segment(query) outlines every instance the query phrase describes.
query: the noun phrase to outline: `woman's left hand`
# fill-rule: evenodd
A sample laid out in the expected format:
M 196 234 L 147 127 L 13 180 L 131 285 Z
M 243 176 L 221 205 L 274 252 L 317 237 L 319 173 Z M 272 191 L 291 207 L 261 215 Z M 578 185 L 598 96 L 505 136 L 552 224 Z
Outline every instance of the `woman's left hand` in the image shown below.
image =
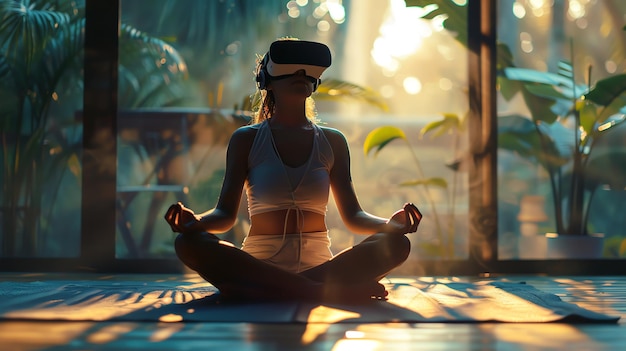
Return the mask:
M 419 224 L 422 218 L 422 214 L 413 203 L 406 203 L 403 208 L 397 211 L 391 216 L 387 222 L 388 225 L 392 226 L 388 232 L 403 234 L 411 233 L 416 232 Z

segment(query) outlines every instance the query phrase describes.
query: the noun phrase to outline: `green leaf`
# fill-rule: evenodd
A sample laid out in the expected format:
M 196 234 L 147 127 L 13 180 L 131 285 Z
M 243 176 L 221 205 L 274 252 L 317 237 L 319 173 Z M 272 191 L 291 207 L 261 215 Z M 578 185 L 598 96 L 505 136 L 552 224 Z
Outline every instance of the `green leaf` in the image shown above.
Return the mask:
M 602 123 L 615 114 L 619 113 L 626 105 L 626 74 L 621 74 L 598 81 L 594 88 L 584 96 L 585 100 L 588 100 L 605 107 L 600 112 L 597 117 L 598 123 Z
M 570 99 L 571 97 L 566 96 L 555 88 L 555 86 L 546 84 L 527 84 L 526 87 L 528 91 L 537 96 L 553 100 L 562 99 Z
M 555 105 L 555 101 L 551 99 L 546 98 L 536 95 L 527 90 L 527 85 L 524 85 L 522 92 L 525 101 L 528 109 L 530 110 L 532 118 L 535 123 L 541 121 L 550 124 L 554 123 L 558 118 L 559 116 L 552 110 L 552 106 Z
M 597 119 L 598 123 L 604 123 L 608 119 L 613 116 L 623 111 L 626 106 L 626 90 L 617 97 L 608 105 L 604 108 L 601 111 L 598 115 Z
M 406 181 L 400 183 L 401 186 L 416 186 L 420 185 L 429 186 L 433 186 L 446 189 L 448 185 L 446 180 L 444 178 L 438 177 L 432 177 L 430 178 L 422 179 L 418 179 Z
M 458 115 L 449 113 L 450 114 L 444 114 L 442 119 L 438 121 L 431 122 L 424 126 L 420 131 L 420 137 L 422 137 L 428 133 L 434 132 L 433 138 L 435 138 L 445 134 L 446 133 L 460 130 L 461 121 Z
M 559 147 L 567 137 L 563 135 L 563 130 L 560 124 L 547 125 L 540 129 L 541 133 L 536 129 L 534 122 L 529 119 L 519 115 L 511 115 L 507 116 L 498 117 L 498 147 L 518 154 L 523 157 L 538 161 L 547 171 L 556 166 L 561 166 L 567 162 L 567 156 L 562 156 L 562 152 Z M 561 146 L 562 149 L 567 149 L 567 146 Z
M 567 78 L 557 74 L 530 69 L 513 67 L 509 67 L 504 69 L 504 76 L 509 79 L 514 80 L 527 82 L 561 86 L 571 86 L 571 81 Z
M 53 36 L 70 21 L 69 15 L 65 13 L 55 11 L 43 2 L 34 2 L 23 0 L 19 1 L 3 1 L 0 3 L 1 7 L 2 19 L 0 22 L 0 45 L 3 49 L 3 54 L 7 56 L 11 61 L 22 62 L 28 67 L 32 64 L 37 65 L 41 63 L 38 61 L 43 59 L 46 46 Z
M 595 105 L 586 102 L 579 112 L 580 122 L 581 128 L 585 131 L 587 135 L 591 135 L 594 133 L 597 117 L 597 111 Z
M 402 139 L 407 140 L 405 133 L 399 128 L 392 126 L 384 126 L 375 129 L 368 134 L 364 142 L 363 149 L 366 157 L 372 149 L 376 148 L 375 157 L 381 149 L 386 145 L 392 141 L 399 138 Z
M 612 76 L 601 80 L 596 83 L 595 87 L 585 94 L 585 99 L 593 102 L 599 105 L 607 106 L 623 94 L 626 90 L 626 74 L 620 74 L 618 75 Z

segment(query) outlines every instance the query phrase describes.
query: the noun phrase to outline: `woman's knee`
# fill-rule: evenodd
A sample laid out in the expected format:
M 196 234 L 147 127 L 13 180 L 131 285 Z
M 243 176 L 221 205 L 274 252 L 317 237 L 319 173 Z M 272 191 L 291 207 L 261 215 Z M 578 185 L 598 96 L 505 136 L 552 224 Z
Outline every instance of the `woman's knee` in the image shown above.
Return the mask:
M 196 253 L 195 255 L 193 248 L 193 244 L 188 236 L 183 234 L 179 234 L 175 239 L 174 247 L 176 254 L 178 257 L 184 264 L 193 269 Z
M 205 233 L 197 235 L 179 234 L 175 239 L 174 247 L 177 255 L 180 260 L 191 269 L 198 270 L 198 267 L 202 265 L 203 261 L 208 257 L 207 252 L 210 248 L 212 242 L 218 243 L 219 239 L 212 234 Z
M 411 244 L 409 238 L 405 235 L 399 235 L 383 233 L 379 233 L 371 236 L 364 240 L 363 243 L 371 243 L 377 247 L 380 253 L 384 255 L 386 259 L 394 262 L 394 264 L 400 264 L 407 259 L 411 249 Z
M 404 262 L 408 257 L 410 253 L 411 248 L 411 244 L 409 238 L 405 235 L 393 235 L 385 234 L 384 238 L 386 250 L 388 250 L 389 256 L 392 260 L 398 263 Z
M 401 262 L 405 262 L 411 252 L 411 242 L 406 235 L 389 235 L 394 237 L 392 241 L 393 241 L 392 246 L 394 247 L 393 252 L 394 250 L 395 255 L 399 260 Z

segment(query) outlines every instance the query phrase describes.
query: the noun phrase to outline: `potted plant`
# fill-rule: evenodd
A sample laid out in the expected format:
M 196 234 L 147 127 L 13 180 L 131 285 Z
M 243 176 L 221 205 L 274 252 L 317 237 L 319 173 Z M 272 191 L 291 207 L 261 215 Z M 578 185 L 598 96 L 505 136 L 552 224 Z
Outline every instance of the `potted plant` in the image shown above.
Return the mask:
M 387 145 L 394 140 L 402 140 L 409 151 L 414 164 L 417 178 L 408 179 L 398 184 L 403 187 L 416 186 L 421 187 L 422 193 L 432 215 L 436 240 L 432 242 L 424 242 L 417 245 L 423 252 L 435 257 L 451 259 L 455 257 L 454 237 L 456 229 L 455 225 L 456 217 L 455 210 L 460 181 L 459 176 L 462 161 L 460 143 L 466 130 L 466 118 L 453 113 L 443 113 L 441 119 L 430 122 L 420 129 L 419 139 L 430 133 L 434 139 L 446 135 L 451 137 L 451 147 L 454 158 L 452 162 L 446 163 L 446 167 L 453 172 L 448 179 L 438 176 L 427 176 L 423 170 L 421 163 L 406 134 L 401 128 L 391 125 L 381 126 L 369 132 L 363 144 L 364 155 L 370 155 L 374 149 L 374 157 Z M 435 197 L 430 193 L 435 187 L 445 193 L 446 206 L 447 210 L 446 217 L 440 216 L 437 210 Z
M 586 73 L 586 84 L 577 83 L 573 65 L 561 60 L 558 73 L 553 73 L 514 67 L 503 67 L 499 79 L 502 96 L 507 100 L 518 93 L 522 94 L 530 116 L 512 115 L 498 117 L 498 144 L 500 148 L 507 149 L 540 165 L 547 173 L 551 190 L 555 224 L 555 233 L 547 233 L 547 258 L 599 258 L 602 253 L 602 236 L 589 231 L 588 220 L 589 209 L 593 204 L 594 194 L 602 187 L 623 190 L 626 185 L 626 148 L 622 145 L 608 145 L 601 143 L 625 120 L 626 104 L 626 74 L 617 74 L 592 83 L 591 67 Z M 572 256 L 567 255 L 571 248 Z

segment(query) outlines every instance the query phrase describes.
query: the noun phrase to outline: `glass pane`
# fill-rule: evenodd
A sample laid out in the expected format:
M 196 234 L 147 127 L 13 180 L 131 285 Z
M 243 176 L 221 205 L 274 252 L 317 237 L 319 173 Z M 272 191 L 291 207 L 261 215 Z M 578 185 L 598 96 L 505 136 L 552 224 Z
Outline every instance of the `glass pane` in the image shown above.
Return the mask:
M 619 98 L 626 86 L 624 77 L 626 45 L 623 14 L 626 10 L 624 1 L 561 0 L 547 1 L 525 1 L 501 0 L 498 9 L 499 19 L 498 40 L 503 44 L 499 49 L 501 74 L 498 106 L 499 146 L 499 257 L 503 259 L 619 258 L 626 255 L 625 217 L 618 212 L 626 199 L 624 188 L 626 150 L 624 146 L 624 100 Z
M 57 1 L 55 6 L 39 1 L 22 8 L 18 2 L 2 7 L 0 14 L 0 45 L 2 52 L 0 59 L 0 128 L 2 135 L 2 152 L 0 156 L 4 169 L 0 176 L 2 204 L 0 210 L 0 220 L 2 227 L 0 234 L 0 257 L 78 257 L 80 247 L 81 190 L 80 186 L 81 166 L 82 130 L 78 112 L 82 109 L 82 88 L 84 3 L 75 1 Z
M 467 174 L 460 160 L 468 143 L 463 121 L 468 110 L 467 87 L 467 51 L 442 24 L 443 18 L 425 19 L 429 12 L 419 7 L 407 7 L 403 0 L 383 1 L 189 1 L 184 3 L 173 1 L 122 0 L 122 22 L 169 43 L 180 56 L 162 59 L 161 73 L 147 77 L 148 58 L 142 67 L 133 59 L 134 67 L 120 67 L 120 107 L 129 110 L 120 114 L 119 196 L 125 206 L 123 232 L 118 235 L 118 257 L 130 257 L 129 245 L 137 247 L 136 254 L 145 256 L 172 255 L 172 234 L 162 217 L 167 205 L 176 200 L 184 200 L 190 207 L 203 211 L 214 206 L 221 184 L 225 163 L 225 146 L 233 129 L 248 122 L 250 95 L 255 92 L 254 71 L 256 55 L 263 55 L 273 40 L 287 36 L 327 43 L 333 54 L 333 64 L 324 74 L 315 98 L 319 120 L 326 125 L 343 131 L 350 142 L 353 180 L 362 205 L 368 212 L 387 217 L 408 201 L 416 203 L 425 215 L 418 234 L 412 236 L 414 252 L 406 266 L 413 273 L 418 267 L 417 259 L 463 259 L 468 257 L 468 197 Z M 363 239 L 345 229 L 331 199 L 327 221 L 334 251 L 338 252 Z M 398 128 L 407 138 L 373 145 L 368 153 L 364 153 L 367 135 L 383 126 Z M 246 234 L 248 217 L 244 197 L 237 227 L 225 234 L 227 239 L 240 244 Z M 423 129 L 428 123 L 441 121 L 441 125 L 422 136 Z M 154 214 L 147 209 L 158 196 Z M 129 53 L 121 50 L 120 59 L 122 64 Z M 149 246 L 140 246 L 144 238 L 151 238 Z M 122 189 L 133 190 L 132 201 Z M 152 171 L 156 177 L 145 180 Z M 403 181 L 417 184 L 402 186 Z M 182 81 L 176 73 L 184 72 Z M 132 84 L 145 81 L 149 84 Z

